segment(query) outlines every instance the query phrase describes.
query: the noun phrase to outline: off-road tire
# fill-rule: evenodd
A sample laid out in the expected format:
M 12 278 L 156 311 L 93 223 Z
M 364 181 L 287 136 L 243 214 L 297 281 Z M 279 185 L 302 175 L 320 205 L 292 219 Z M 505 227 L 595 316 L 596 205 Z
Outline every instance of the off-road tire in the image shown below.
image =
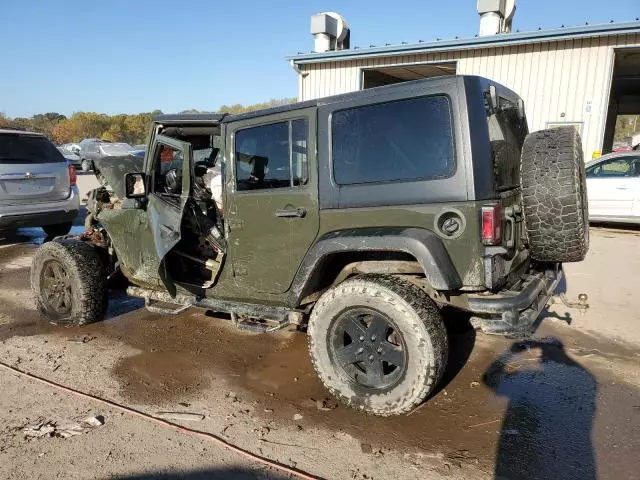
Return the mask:
M 73 222 L 64 222 L 66 223 L 55 224 L 42 226 L 42 228 L 46 234 L 50 237 L 56 237 L 66 235 L 69 233 L 73 225 Z
M 105 268 L 95 247 L 85 242 L 76 239 L 62 238 L 45 243 L 37 250 L 32 262 L 31 275 L 31 286 L 35 296 L 36 307 L 52 323 L 60 325 L 84 325 L 102 320 L 106 311 L 108 300 L 107 274 Z M 61 315 L 54 311 L 43 296 L 42 284 L 43 268 L 49 261 L 54 261 L 61 265 L 68 278 L 71 292 L 71 311 L 67 314 Z
M 584 259 L 588 250 L 589 240 L 588 206 L 587 202 L 585 168 L 580 137 L 577 131 L 572 127 L 566 127 L 537 131 L 526 136 L 522 150 L 521 173 L 522 198 L 525 224 L 531 257 L 536 260 L 546 262 L 576 262 Z
M 446 331 L 440 312 L 433 301 L 418 287 L 397 277 L 381 275 L 362 275 L 347 280 L 325 292 L 314 306 L 308 325 L 308 344 L 312 363 L 321 381 L 330 392 L 349 406 L 380 416 L 386 416 L 402 414 L 410 411 L 422 402 L 434 389 L 443 375 L 448 357 L 448 343 Z M 385 314 L 394 322 L 406 345 L 408 359 L 405 373 L 400 382 L 390 390 L 380 392 L 362 387 L 347 376 L 340 366 L 334 364 L 328 345 L 329 327 L 344 310 L 362 305 L 377 310 Z
M 85 159 L 84 158 L 81 162 L 81 169 L 83 172 L 87 172 L 90 171 L 91 167 L 91 165 L 89 161 Z

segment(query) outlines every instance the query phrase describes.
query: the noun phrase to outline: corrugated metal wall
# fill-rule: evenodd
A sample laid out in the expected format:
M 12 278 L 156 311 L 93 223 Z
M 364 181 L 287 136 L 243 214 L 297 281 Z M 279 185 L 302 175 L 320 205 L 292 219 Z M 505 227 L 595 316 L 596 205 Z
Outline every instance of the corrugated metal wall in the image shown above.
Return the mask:
M 362 68 L 430 62 L 457 61 L 457 73 L 478 75 L 493 79 L 516 91 L 525 101 L 530 131 L 546 128 L 547 122 L 581 122 L 585 157 L 589 159 L 593 151 L 601 149 L 611 73 L 613 48 L 640 44 L 640 34 L 625 35 L 529 44 L 517 46 L 449 52 L 372 58 L 301 65 L 300 69 L 309 74 L 300 81 L 299 99 L 305 100 L 354 91 L 360 88 Z

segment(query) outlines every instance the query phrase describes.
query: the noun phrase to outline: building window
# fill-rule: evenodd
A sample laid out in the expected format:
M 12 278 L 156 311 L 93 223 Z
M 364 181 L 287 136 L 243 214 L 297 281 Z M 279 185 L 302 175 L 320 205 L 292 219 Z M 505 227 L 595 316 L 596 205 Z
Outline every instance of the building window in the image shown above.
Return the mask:
M 332 154 L 334 179 L 340 185 L 381 182 L 408 181 L 450 177 L 454 173 L 455 165 L 450 102 L 448 96 L 441 95 L 396 101 L 341 110 L 332 114 Z
M 308 182 L 308 121 L 304 119 L 295 120 L 248 128 L 236 132 L 235 145 L 236 186 L 238 191 L 255 190 L 273 188 L 281 188 L 304 185 Z

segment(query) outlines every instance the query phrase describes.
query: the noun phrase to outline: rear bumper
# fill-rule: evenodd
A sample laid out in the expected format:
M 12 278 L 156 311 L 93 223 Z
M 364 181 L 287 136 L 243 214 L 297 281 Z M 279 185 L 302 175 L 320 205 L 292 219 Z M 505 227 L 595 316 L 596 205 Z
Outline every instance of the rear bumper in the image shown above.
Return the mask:
M 74 185 L 68 198 L 64 200 L 39 203 L 13 204 L 4 204 L 0 202 L 0 228 L 36 227 L 73 221 L 77 215 L 80 207 L 80 197 L 78 188 Z
M 525 333 L 533 330 L 542 311 L 555 291 L 563 276 L 562 264 L 556 264 L 545 269 L 524 275 L 516 284 L 508 289 L 495 294 L 479 295 L 471 295 L 467 297 L 469 309 L 474 315 L 471 319 L 472 326 L 482 329 L 485 333 Z

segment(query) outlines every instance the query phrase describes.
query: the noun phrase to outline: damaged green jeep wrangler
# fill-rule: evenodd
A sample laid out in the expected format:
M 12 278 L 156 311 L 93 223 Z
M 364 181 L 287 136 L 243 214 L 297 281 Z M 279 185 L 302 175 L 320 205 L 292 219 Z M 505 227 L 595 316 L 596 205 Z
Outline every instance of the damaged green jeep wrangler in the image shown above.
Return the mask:
M 39 309 L 54 323 L 83 325 L 103 318 L 112 279 L 125 277 L 128 294 L 143 298 L 149 310 L 175 314 L 191 306 L 228 314 L 236 326 L 269 332 L 294 324 L 307 332 L 312 363 L 326 387 L 348 404 L 379 416 L 408 412 L 433 392 L 446 367 L 449 343 L 442 316 L 450 308 L 467 311 L 474 326 L 490 333 L 531 332 L 561 279 L 563 262 L 581 261 L 588 251 L 588 220 L 583 157 L 579 135 L 572 127 L 528 133 L 523 102 L 515 93 L 490 80 L 469 76 L 450 76 L 404 83 L 238 115 L 191 114 L 158 116 L 154 121 L 145 163 L 128 157 L 105 159 L 95 167 L 102 186 L 90 193 L 85 233 L 58 238 L 40 247 L 32 264 L 32 286 Z

